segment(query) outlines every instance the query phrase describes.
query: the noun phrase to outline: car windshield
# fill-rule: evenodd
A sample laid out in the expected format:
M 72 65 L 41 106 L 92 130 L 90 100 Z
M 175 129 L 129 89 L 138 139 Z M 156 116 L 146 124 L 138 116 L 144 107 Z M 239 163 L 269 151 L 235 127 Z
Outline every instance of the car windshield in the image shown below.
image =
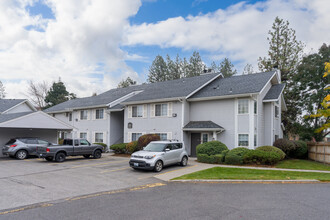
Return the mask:
M 166 145 L 163 143 L 149 143 L 144 149 L 144 151 L 156 152 L 160 152 L 164 151 L 164 149 Z

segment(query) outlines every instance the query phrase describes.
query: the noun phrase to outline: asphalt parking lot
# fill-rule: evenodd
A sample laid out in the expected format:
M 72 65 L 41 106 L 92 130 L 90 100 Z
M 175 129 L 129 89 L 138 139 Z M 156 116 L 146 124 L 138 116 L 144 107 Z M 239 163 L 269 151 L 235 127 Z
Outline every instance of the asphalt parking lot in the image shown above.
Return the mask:
M 73 157 L 69 158 L 63 163 L 48 162 L 44 159 L 34 158 L 27 159 L 22 161 L 10 158 L 0 158 L 0 193 L 1 197 L 0 204 L 0 210 L 11 209 L 17 207 L 38 203 L 57 200 L 65 199 L 82 195 L 111 190 L 117 190 L 132 187 L 160 182 L 160 180 L 153 177 L 159 174 L 151 171 L 137 171 L 130 168 L 128 164 L 129 158 L 125 157 L 112 156 L 104 153 L 101 159 L 86 159 L 82 157 Z M 164 169 L 161 173 L 171 172 L 174 170 L 183 169 L 181 166 L 171 166 Z

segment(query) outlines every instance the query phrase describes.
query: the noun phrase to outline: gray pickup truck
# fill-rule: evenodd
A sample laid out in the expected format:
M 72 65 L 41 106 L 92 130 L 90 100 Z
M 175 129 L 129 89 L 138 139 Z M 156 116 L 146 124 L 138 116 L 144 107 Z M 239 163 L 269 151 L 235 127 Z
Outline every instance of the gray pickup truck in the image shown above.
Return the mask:
M 84 158 L 89 158 L 92 154 L 93 158 L 97 159 L 101 158 L 103 150 L 103 147 L 99 145 L 90 144 L 86 139 L 64 139 L 63 144 L 64 145 L 53 145 L 46 147 L 37 147 L 37 154 L 40 158 L 44 158 L 48 161 L 50 161 L 63 162 L 67 156 L 78 156 L 80 155 L 86 157 Z

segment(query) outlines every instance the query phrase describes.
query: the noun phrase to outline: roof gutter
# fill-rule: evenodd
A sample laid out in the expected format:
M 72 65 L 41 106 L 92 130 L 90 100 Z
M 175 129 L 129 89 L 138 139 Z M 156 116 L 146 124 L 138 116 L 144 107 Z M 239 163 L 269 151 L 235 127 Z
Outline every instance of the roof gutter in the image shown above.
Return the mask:
M 206 101 L 211 100 L 226 99 L 240 97 L 246 97 L 250 96 L 252 97 L 253 95 L 257 95 L 260 93 L 246 93 L 242 94 L 229 95 L 219 96 L 204 97 L 200 98 L 193 98 L 186 100 L 191 102 L 198 101 Z
M 154 103 L 158 103 L 172 101 L 178 101 L 179 99 L 183 99 L 186 97 L 174 97 L 172 98 L 157 99 L 151 100 L 143 100 L 139 101 L 125 102 L 119 103 L 122 105 L 130 105 L 139 104 Z

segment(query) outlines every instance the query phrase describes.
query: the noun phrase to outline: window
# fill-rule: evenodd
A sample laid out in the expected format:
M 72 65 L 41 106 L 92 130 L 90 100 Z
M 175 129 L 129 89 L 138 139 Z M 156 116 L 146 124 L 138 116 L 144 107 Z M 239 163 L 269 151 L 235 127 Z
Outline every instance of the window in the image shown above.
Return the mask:
M 80 138 L 85 139 L 87 139 L 87 133 L 86 132 L 82 132 L 81 134 L 80 132 Z
M 103 143 L 103 133 L 95 133 L 95 142 L 98 143 Z
M 257 101 L 254 101 L 254 114 L 257 114 Z
M 172 145 L 172 150 L 181 149 L 182 148 L 182 144 L 180 143 L 175 143 L 173 144 Z
M 275 135 L 275 141 L 280 138 L 279 137 L 278 135 Z
M 79 146 L 79 140 L 74 140 L 74 146 Z
M 69 113 L 68 117 L 69 115 L 69 121 L 72 121 L 72 113 Z
M 249 135 L 247 134 L 239 134 L 238 137 L 238 145 L 241 146 L 249 146 Z
M 26 139 L 26 144 L 38 144 L 36 139 Z
M 247 114 L 249 113 L 248 108 L 249 110 L 249 100 L 245 99 L 240 99 L 242 100 L 238 100 L 238 114 Z
M 139 106 L 133 106 L 132 109 L 132 117 L 143 117 L 143 106 L 141 105 L 137 105 Z
M 254 134 L 254 145 L 256 148 L 257 144 L 257 134 Z
M 279 106 L 275 105 L 275 117 L 278 118 L 279 116 Z
M 80 140 L 80 145 L 89 146 L 89 142 L 86 140 Z
M 97 113 L 95 115 L 95 119 L 103 119 L 104 117 L 104 109 L 98 109 L 94 112 Z
M 87 120 L 87 116 L 88 112 L 87 110 L 83 110 L 81 111 L 80 112 L 80 120 Z
M 160 136 L 160 140 L 162 141 L 167 140 L 167 133 L 155 133 Z
M 203 133 L 202 136 L 202 143 L 204 143 L 208 142 L 208 134 L 207 133 Z
M 168 105 L 166 104 L 156 104 L 155 107 L 155 116 L 167 116 L 168 112 Z
M 38 144 L 48 145 L 49 143 L 49 142 L 42 140 L 37 140 L 38 142 Z
M 137 141 L 140 136 L 142 136 L 142 133 L 132 133 L 132 141 Z

